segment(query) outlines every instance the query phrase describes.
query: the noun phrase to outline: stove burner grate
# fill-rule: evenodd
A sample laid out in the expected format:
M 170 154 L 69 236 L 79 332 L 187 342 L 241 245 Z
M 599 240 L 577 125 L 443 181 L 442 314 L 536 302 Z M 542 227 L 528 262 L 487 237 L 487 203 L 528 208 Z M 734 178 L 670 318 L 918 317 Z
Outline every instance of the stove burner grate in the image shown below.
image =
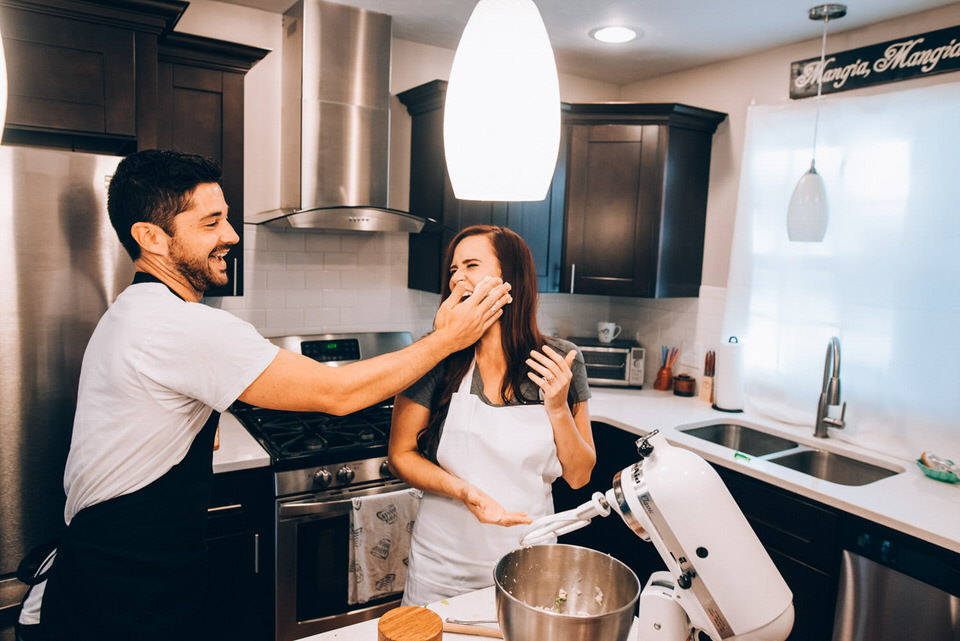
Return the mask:
M 230 410 L 271 452 L 279 461 L 334 450 L 381 446 L 385 446 L 388 440 L 392 409 L 389 405 L 374 406 L 345 416 L 336 416 L 318 412 L 299 412 L 265 409 L 238 402 Z

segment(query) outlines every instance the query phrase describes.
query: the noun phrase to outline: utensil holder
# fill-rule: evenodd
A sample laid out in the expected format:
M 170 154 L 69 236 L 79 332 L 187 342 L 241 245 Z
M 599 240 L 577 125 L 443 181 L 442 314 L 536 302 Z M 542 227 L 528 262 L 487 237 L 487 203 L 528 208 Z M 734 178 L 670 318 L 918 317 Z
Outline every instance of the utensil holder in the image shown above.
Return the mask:
M 654 386 L 654 390 L 668 390 L 671 388 L 672 380 L 672 373 L 671 368 L 664 366 L 659 369 L 655 379 Z

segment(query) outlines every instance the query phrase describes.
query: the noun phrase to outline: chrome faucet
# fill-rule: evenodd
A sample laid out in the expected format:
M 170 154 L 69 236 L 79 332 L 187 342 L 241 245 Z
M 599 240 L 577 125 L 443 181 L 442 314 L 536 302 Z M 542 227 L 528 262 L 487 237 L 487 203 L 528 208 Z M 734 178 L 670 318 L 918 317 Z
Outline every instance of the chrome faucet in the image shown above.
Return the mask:
M 840 346 L 838 337 L 831 337 L 826 353 L 822 389 L 818 404 L 814 434 L 815 437 L 826 438 L 828 434 L 828 427 L 843 428 L 845 424 L 844 417 L 845 417 L 846 401 L 842 405 L 840 419 L 829 417 L 829 407 L 840 405 L 840 381 L 839 377 L 840 363 Z

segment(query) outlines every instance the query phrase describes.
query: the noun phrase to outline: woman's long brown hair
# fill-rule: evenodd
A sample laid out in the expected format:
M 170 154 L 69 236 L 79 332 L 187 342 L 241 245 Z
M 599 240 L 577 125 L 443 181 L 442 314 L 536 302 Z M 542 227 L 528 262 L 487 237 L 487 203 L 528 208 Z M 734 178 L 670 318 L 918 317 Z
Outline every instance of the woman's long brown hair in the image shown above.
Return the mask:
M 541 349 L 545 341 L 537 325 L 537 295 L 538 287 L 535 264 L 530 250 L 521 237 L 511 230 L 503 227 L 484 225 L 476 225 L 461 230 L 453 239 L 447 249 L 443 265 L 447 268 L 451 266 L 455 249 L 464 238 L 477 235 L 486 235 L 490 240 L 500 265 L 503 280 L 511 284 L 512 303 L 505 306 L 499 321 L 501 325 L 501 341 L 506 360 L 506 372 L 500 390 L 500 400 L 504 403 L 515 396 L 523 403 L 539 402 L 539 399 L 527 399 L 522 396 L 521 382 L 527 379 L 528 367 L 525 363 L 532 349 Z M 445 358 L 446 371 L 431 400 L 431 412 L 426 426 L 418 434 L 418 450 L 435 462 L 441 427 L 445 419 L 451 398 L 468 370 L 474 356 L 474 347 L 470 346 Z M 449 276 L 443 278 L 442 301 L 451 294 Z

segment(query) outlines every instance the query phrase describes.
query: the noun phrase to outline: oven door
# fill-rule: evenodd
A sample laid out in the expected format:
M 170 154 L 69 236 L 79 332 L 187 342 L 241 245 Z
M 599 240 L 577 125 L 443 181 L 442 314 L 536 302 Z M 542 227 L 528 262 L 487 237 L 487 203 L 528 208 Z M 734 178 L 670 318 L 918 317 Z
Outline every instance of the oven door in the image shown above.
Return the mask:
M 277 500 L 276 624 L 276 641 L 289 641 L 377 617 L 399 604 L 402 591 L 363 604 L 351 605 L 347 603 L 349 573 L 350 515 L 352 498 L 402 490 L 408 486 L 396 479 L 361 488 L 296 496 Z

